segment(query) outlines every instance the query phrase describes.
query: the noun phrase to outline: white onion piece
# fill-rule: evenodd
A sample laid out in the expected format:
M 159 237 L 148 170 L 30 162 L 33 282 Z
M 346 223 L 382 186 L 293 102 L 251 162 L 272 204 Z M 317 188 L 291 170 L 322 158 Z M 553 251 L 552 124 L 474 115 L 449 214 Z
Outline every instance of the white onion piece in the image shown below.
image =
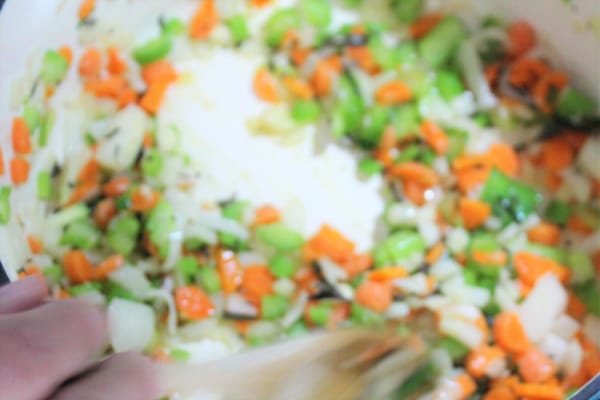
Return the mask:
M 236 315 L 241 315 L 251 317 L 258 317 L 259 313 L 256 307 L 247 301 L 244 297 L 237 293 L 233 293 L 227 297 L 226 301 L 225 312 Z
M 386 318 L 393 319 L 402 319 L 406 317 L 410 314 L 410 308 L 408 304 L 404 302 L 397 301 L 392 303 L 386 311 L 385 314 Z
M 276 294 L 282 295 L 288 297 L 294 293 L 296 289 L 296 285 L 291 279 L 285 278 L 281 278 L 276 281 L 273 286 L 273 289 Z
M 449 258 L 443 258 L 438 261 L 431 267 L 429 272 L 431 276 L 435 278 L 439 281 L 443 281 L 453 277 L 462 273 L 462 266 L 457 262 L 453 259 Z
M 118 298 L 115 298 L 110 302 L 107 313 L 109 336 L 113 348 L 115 352 L 131 351 L 142 351 L 151 343 L 154 336 L 155 328 L 155 317 L 153 309 L 148 305 Z
M 558 279 L 552 274 L 546 274 L 538 280 L 530 294 L 516 310 L 519 316 L 528 337 L 532 342 L 537 342 L 542 339 L 550 331 L 558 316 L 564 313 L 567 303 L 567 294 L 564 288 Z
M 118 284 L 133 294 L 136 298 L 144 298 L 152 288 L 149 281 L 141 270 L 130 266 L 125 266 L 110 274 L 108 279 Z
M 473 92 L 477 100 L 478 104 L 481 108 L 488 108 L 492 107 L 496 104 L 497 100 L 493 94 L 486 79 L 481 61 L 476 48 L 472 40 L 465 40 L 459 48 L 459 56 L 461 65 L 467 85 Z
M 469 237 L 468 233 L 465 229 L 461 228 L 452 228 L 448 233 L 446 239 L 446 243 L 448 247 L 451 251 L 455 253 L 459 253 L 463 252 L 466 248 L 469 242 Z
M 544 338 L 538 345 L 541 351 L 551 358 L 557 365 L 561 364 L 565 356 L 568 346 L 568 342 L 557 335 L 550 333 L 544 337 Z
M 568 344 L 564 357 L 562 364 L 563 371 L 568 375 L 575 374 L 580 368 L 582 360 L 584 355 L 583 350 L 580 344 L 577 340 L 571 340 Z M 595 335 L 598 336 L 598 334 Z
M 286 314 L 283 318 L 281 322 L 283 327 L 288 328 L 293 325 L 296 321 L 302 317 L 305 308 L 308 302 L 309 298 L 308 294 L 305 292 L 301 292 L 297 298 L 289 309 Z
M 590 175 L 597 179 L 600 179 L 600 168 L 598 162 L 598 156 L 600 153 L 600 137 L 590 135 L 585 144 L 579 153 L 577 163 L 582 169 Z
M 476 326 L 464 320 L 457 318 L 444 316 L 440 322 L 440 331 L 445 334 L 457 339 L 468 347 L 474 349 L 480 346 L 484 341 L 484 335 Z
M 169 271 L 173 269 L 180 258 L 181 258 L 183 241 L 184 237 L 183 233 L 178 231 L 169 233 L 169 241 L 168 254 L 161 268 L 165 271 Z
M 580 324 L 576 320 L 565 314 L 563 314 L 557 318 L 552 328 L 552 332 L 562 338 L 567 340 L 572 338 L 577 332 L 580 328 Z

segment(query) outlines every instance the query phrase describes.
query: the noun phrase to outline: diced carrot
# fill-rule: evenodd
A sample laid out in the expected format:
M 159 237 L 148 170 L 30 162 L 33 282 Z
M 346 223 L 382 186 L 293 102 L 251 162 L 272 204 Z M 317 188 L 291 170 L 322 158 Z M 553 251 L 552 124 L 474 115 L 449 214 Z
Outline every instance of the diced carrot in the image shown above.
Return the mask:
M 382 85 L 378 88 L 375 94 L 376 100 L 379 104 L 386 105 L 393 105 L 403 103 L 409 101 L 412 97 L 412 91 L 410 87 L 405 83 L 401 81 L 392 81 Z
M 523 20 L 517 20 L 510 24 L 507 29 L 508 38 L 509 38 L 510 47 L 509 51 L 513 57 L 518 57 L 535 47 L 537 40 L 536 33 L 531 24 Z
M 267 224 L 276 222 L 281 219 L 281 215 L 278 209 L 269 205 L 265 205 L 260 207 L 256 210 L 253 224 L 254 226 Z
M 88 18 L 92 13 L 94 10 L 96 1 L 94 0 L 83 0 L 83 1 L 80 6 L 78 11 L 78 15 L 80 20 L 84 20 Z
M 84 166 L 81 170 L 78 176 L 78 181 L 83 181 L 94 180 L 99 178 L 100 168 L 100 164 L 92 157 Z
M 394 164 L 394 158 L 390 150 L 392 149 L 376 149 L 373 154 L 373 158 L 380 162 L 386 169 L 390 167 Z
M 492 388 L 484 395 L 483 400 L 518 400 L 515 394 L 510 387 L 504 386 L 497 386 Z
M 325 224 L 320 229 L 315 236 L 311 238 L 308 244 L 314 252 L 320 256 L 327 256 L 335 260 L 344 259 L 353 253 L 356 245 L 341 234 L 341 233 L 329 225 Z
M 370 253 L 364 254 L 352 254 L 346 258 L 342 260 L 337 260 L 339 264 L 348 274 L 350 278 L 354 277 L 363 272 L 367 270 L 373 263 L 372 257 Z
M 69 293 L 62 289 L 60 289 L 58 290 L 58 294 L 56 294 L 54 298 L 61 300 L 67 299 L 71 298 L 71 295 Z
M 272 0 L 250 0 L 250 2 L 251 6 L 261 8 L 266 6 L 272 3 Z
M 514 255 L 513 260 L 515 269 L 520 279 L 527 284 L 534 285 L 538 279 L 547 273 L 553 273 L 561 282 L 566 283 L 570 275 L 570 271 L 565 267 L 552 260 L 527 252 L 519 252 Z
M 58 53 L 64 57 L 67 61 L 69 65 L 72 63 L 73 55 L 72 49 L 68 46 L 65 45 L 60 48 L 59 47 Z
M 572 291 L 568 291 L 568 300 L 566 312 L 570 316 L 577 320 L 582 320 L 585 316 L 587 312 L 587 307 Z
M 398 141 L 396 131 L 393 125 L 387 125 L 384 129 L 383 133 L 378 146 L 378 150 L 389 150 L 394 149 Z
M 10 164 L 11 180 L 14 185 L 19 185 L 24 183 L 28 180 L 30 168 L 30 163 L 24 158 L 20 157 L 16 157 L 10 160 Z
M 131 182 L 129 178 L 125 176 L 118 176 L 113 178 L 103 186 L 103 191 L 104 195 L 108 197 L 115 198 L 120 196 L 127 192 L 131 184 Z
M 103 280 L 107 279 L 110 274 L 124 266 L 125 260 L 123 256 L 119 254 L 107 258 L 95 267 L 93 271 L 93 276 L 94 280 Z
M 94 221 L 98 227 L 102 229 L 106 229 L 111 221 L 118 213 L 118 209 L 114 200 L 115 199 L 107 198 L 100 201 L 96 206 L 94 210 L 93 217 Z
M 128 84 L 123 77 L 116 75 L 111 75 L 101 80 L 89 80 L 85 85 L 85 90 L 92 93 L 97 97 L 102 98 L 108 98 L 117 99 L 122 92 L 128 88 Z
M 508 80 L 511 85 L 521 88 L 529 89 L 532 88 L 539 78 L 550 71 L 549 65 L 539 59 L 522 58 L 524 59 L 519 59 L 512 64 L 509 71 Z
M 134 190 L 131 195 L 131 209 L 136 212 L 146 212 L 151 210 L 157 205 L 161 198 L 160 193 L 147 186 L 143 186 Z
M 457 172 L 474 169 L 480 168 L 484 168 L 489 166 L 489 161 L 486 155 L 479 154 L 475 155 L 464 155 L 455 159 L 452 163 L 452 168 Z
M 341 71 L 342 69 L 342 62 L 340 56 L 331 56 L 331 57 L 320 60 L 315 67 L 314 73 L 311 79 L 311 83 L 317 96 L 326 96 L 332 91 L 334 80 Z
M 444 154 L 449 150 L 450 144 L 448 137 L 441 127 L 434 122 L 429 120 L 425 120 L 421 125 L 421 131 L 425 140 L 430 147 L 438 154 Z
M 541 165 L 548 170 L 554 172 L 558 172 L 563 170 L 572 164 L 575 156 L 574 149 L 570 146 L 565 144 L 562 140 L 551 139 L 544 142 L 541 147 Z
M 203 39 L 209 36 L 210 34 L 217 25 L 219 21 L 219 15 L 214 0 L 201 0 L 200 4 L 191 21 L 189 28 L 189 33 L 192 38 L 197 39 Z
M 117 48 L 111 47 L 108 51 L 108 63 L 107 68 L 110 73 L 115 75 L 119 75 L 125 73 L 128 69 L 127 63 L 122 59 Z
M 485 72 L 486 80 L 487 80 L 490 87 L 495 87 L 499 79 L 502 65 L 500 64 L 502 63 L 494 63 L 487 65 L 485 68 Z
M 171 83 L 176 81 L 178 77 L 178 74 L 174 67 L 167 61 L 161 60 L 150 64 L 143 67 L 142 72 L 142 77 L 146 84 L 149 86 L 157 82 L 166 82 Z
M 19 279 L 23 279 L 26 277 L 37 275 L 43 277 L 43 274 L 41 270 L 38 266 L 34 265 L 29 265 L 24 268 L 23 272 L 19 273 L 18 276 Z
M 316 294 L 318 290 L 318 283 L 320 280 L 317 274 L 313 268 L 308 267 L 304 267 L 299 269 L 294 276 L 293 279 L 297 286 L 301 289 L 305 291 L 310 295 Z
M 510 176 L 516 176 L 519 170 L 519 164 L 520 164 L 518 156 L 513 147 L 507 144 L 502 144 L 498 143 L 490 146 L 487 156 L 490 163 L 504 173 Z
M 1 145 L 0 148 L 0 177 L 4 175 L 5 171 L 5 164 L 3 152 Z
M 69 250 L 63 256 L 63 267 L 66 274 L 72 283 L 79 284 L 87 282 L 93 279 L 93 266 L 83 251 L 77 250 Z
M 470 375 L 476 378 L 484 377 L 488 373 L 488 369 L 495 363 L 504 360 L 506 356 L 505 352 L 500 347 L 484 345 L 471 351 L 467 357 L 465 362 L 466 368 Z
M 490 173 L 490 167 L 484 168 L 476 168 L 461 170 L 456 172 L 456 177 L 458 186 L 462 193 L 468 193 L 472 190 L 485 183 Z
M 96 48 L 90 47 L 85 51 L 80 60 L 79 65 L 79 73 L 82 77 L 87 79 L 92 78 L 98 77 L 101 71 L 102 67 L 102 57 L 100 53 Z
M 24 119 L 16 116 L 13 120 L 12 129 L 12 140 L 14 152 L 18 154 L 30 154 L 32 150 L 32 147 L 30 139 L 30 134 L 29 129 Z
M 589 225 L 585 219 L 581 216 L 575 213 L 568 218 L 567 224 L 567 229 L 575 233 L 585 236 L 593 234 L 595 231 L 593 227 Z
M 417 183 L 422 187 L 428 189 L 438 184 L 439 179 L 435 171 L 426 165 L 418 162 L 405 162 L 392 166 L 388 172 L 393 176 L 399 177 L 404 181 L 409 181 Z
M 88 180 L 86 181 L 80 181 L 75 188 L 65 205 L 69 206 L 77 203 L 82 201 L 86 201 L 91 199 L 97 196 L 100 192 L 100 186 L 96 180 Z
M 377 312 L 384 312 L 391 305 L 393 297 L 392 292 L 392 287 L 390 282 L 381 282 L 368 280 L 362 283 L 355 292 L 355 300 L 363 306 Z
M 212 316 L 215 312 L 215 307 L 210 299 L 199 287 L 193 286 L 183 286 L 175 289 L 175 301 L 178 312 L 184 318 L 190 320 L 201 320 Z
M 467 229 L 472 230 L 482 225 L 491 215 L 491 206 L 484 202 L 467 198 L 461 198 L 459 202 L 459 210 L 464 224 Z
M 495 266 L 500 267 L 506 265 L 508 261 L 508 257 L 507 253 L 503 250 L 495 250 L 493 251 L 473 251 L 471 255 L 472 260 L 476 263 L 487 266 Z
M 563 88 L 569 83 L 569 78 L 567 74 L 563 72 L 552 71 L 542 76 L 534 86 L 532 93 L 535 103 L 542 112 L 549 114 L 553 111 L 553 107 L 550 101 L 553 92 Z
M 236 329 L 240 335 L 245 336 L 246 336 L 247 333 L 251 325 L 250 321 L 246 320 L 235 320 L 233 323 Z
M 155 115 L 159 111 L 169 86 L 169 82 L 164 82 L 160 81 L 154 83 L 150 85 L 147 91 L 143 96 L 140 101 L 140 105 L 148 114 Z
M 290 93 L 297 97 L 301 99 L 309 100 L 314 98 L 314 92 L 312 88 L 309 83 L 302 79 L 297 77 L 291 76 L 287 76 L 282 79 L 284 85 Z
M 530 347 L 530 343 L 525 331 L 517 314 L 508 310 L 497 315 L 494 320 L 493 332 L 495 343 L 507 352 L 518 354 L 525 352 Z
M 432 29 L 443 19 L 443 15 L 438 13 L 434 13 L 425 15 L 416 20 L 410 27 L 410 31 L 412 39 L 417 39 L 424 36 Z
M 460 387 L 461 391 L 460 395 L 460 399 L 466 399 L 470 397 L 476 391 L 477 387 L 475 382 L 472 377 L 465 373 L 464 373 L 453 379 Z
M 544 382 L 553 377 L 556 372 L 557 368 L 554 362 L 549 357 L 536 347 L 531 347 L 527 350 L 519 355 L 516 355 L 514 359 L 517 365 L 520 375 L 526 382 L 533 383 L 539 383 Z
M 274 103 L 278 102 L 280 98 L 276 81 L 273 75 L 265 68 L 260 68 L 255 74 L 253 83 L 254 91 L 258 98 L 262 100 L 267 102 Z
M 514 390 L 517 395 L 520 399 L 535 400 L 561 400 L 565 398 L 564 390 L 557 384 L 553 384 L 541 383 L 537 384 L 527 383 L 523 383 L 515 385 Z
M 44 247 L 43 243 L 40 239 L 40 238 L 34 235 L 29 235 L 27 238 L 29 246 L 30 249 L 33 254 L 40 254 L 44 251 Z
M 149 149 L 154 147 L 155 143 L 155 141 L 154 137 L 151 133 L 147 133 L 144 135 L 143 142 L 143 146 L 145 149 Z
M 426 203 L 425 192 L 428 189 L 424 187 L 419 183 L 414 181 L 404 181 L 403 184 L 403 194 L 409 201 L 418 206 L 422 206 Z
M 127 87 L 120 92 L 115 99 L 118 105 L 119 109 L 123 109 L 124 108 L 130 104 L 136 103 L 138 100 L 138 96 L 135 90 L 134 91 L 131 87 Z
M 263 296 L 271 294 L 273 291 L 273 285 L 275 280 L 268 267 L 260 265 L 250 266 L 244 269 L 242 277 L 241 288 L 244 295 L 252 304 L 260 304 L 261 299 Z
M 560 189 L 563 183 L 563 179 L 560 173 L 555 172 L 551 171 L 547 171 L 544 177 L 544 183 L 546 187 L 549 191 L 553 193 Z
M 340 301 L 335 303 L 328 321 L 326 325 L 327 329 L 334 329 L 341 323 L 346 322 L 350 314 L 350 304 L 344 301 Z
M 294 47 L 290 52 L 290 59 L 292 60 L 293 64 L 297 66 L 301 66 L 307 60 L 311 53 L 311 49 Z
M 368 73 L 372 75 L 379 73 L 381 70 L 368 46 L 351 46 L 346 48 L 346 54 L 351 60 L 355 61 L 358 66 L 363 70 Z
M 542 222 L 532 228 L 527 232 L 529 241 L 550 246 L 553 246 L 558 244 L 560 240 L 560 228 L 553 224 L 546 222 Z
M 425 257 L 425 262 L 430 265 L 431 265 L 437 262 L 444 254 L 446 250 L 446 246 L 445 246 L 444 242 L 440 241 L 430 248 Z
M 222 290 L 225 294 L 229 294 L 235 292 L 241 283 L 241 268 L 238 259 L 233 251 L 226 249 L 217 249 L 216 254 L 217 267 L 221 281 Z
M 402 267 L 389 267 L 385 268 L 380 268 L 373 271 L 369 275 L 369 280 L 380 282 L 385 282 L 403 278 L 407 277 L 409 275 L 407 270 Z

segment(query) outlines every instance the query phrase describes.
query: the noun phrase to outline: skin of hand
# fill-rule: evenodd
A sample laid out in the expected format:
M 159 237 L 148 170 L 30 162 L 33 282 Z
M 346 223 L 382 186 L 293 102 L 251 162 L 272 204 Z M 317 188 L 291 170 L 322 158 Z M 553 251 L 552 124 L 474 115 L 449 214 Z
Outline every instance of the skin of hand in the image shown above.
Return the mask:
M 0 288 L 0 397 L 13 400 L 152 400 L 159 397 L 158 381 L 151 363 L 140 355 L 128 353 L 115 355 L 98 362 L 98 357 L 107 347 L 107 328 L 104 316 L 98 309 L 77 300 L 46 301 L 48 289 L 44 278 L 40 276 L 32 276 Z

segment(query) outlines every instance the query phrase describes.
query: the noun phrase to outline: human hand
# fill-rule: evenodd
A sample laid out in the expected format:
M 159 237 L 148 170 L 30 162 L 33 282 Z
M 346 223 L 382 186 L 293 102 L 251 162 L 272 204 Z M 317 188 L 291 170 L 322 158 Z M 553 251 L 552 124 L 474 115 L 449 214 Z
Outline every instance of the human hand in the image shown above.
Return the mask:
M 106 322 L 101 312 L 91 306 L 76 300 L 66 300 L 54 302 L 43 302 L 47 295 L 47 288 L 44 278 L 33 276 L 0 288 L 0 397 L 13 400 L 39 400 L 43 399 L 60 400 L 151 400 L 158 397 L 158 385 L 151 364 L 142 356 L 134 354 L 122 354 L 113 356 L 98 363 L 94 362 L 106 347 L 107 339 Z

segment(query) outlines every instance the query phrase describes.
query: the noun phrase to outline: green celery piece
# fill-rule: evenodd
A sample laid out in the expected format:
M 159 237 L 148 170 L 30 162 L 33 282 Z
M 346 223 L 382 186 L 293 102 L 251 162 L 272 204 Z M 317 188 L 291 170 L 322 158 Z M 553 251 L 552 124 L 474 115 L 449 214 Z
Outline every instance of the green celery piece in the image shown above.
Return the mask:
M 426 245 L 419 233 L 408 231 L 401 231 L 393 234 L 377 245 L 373 250 L 373 256 L 376 267 L 383 267 L 395 264 L 409 258 L 417 253 L 425 251 Z
M 423 0 L 392 0 L 391 6 L 393 11 L 398 18 L 402 23 L 407 24 L 411 23 L 417 19 L 420 15 L 423 10 L 424 3 Z
M 417 370 L 405 380 L 399 389 L 393 393 L 392 398 L 397 400 L 413 398 L 417 393 L 421 393 L 430 389 L 436 377 L 435 371 L 436 371 L 435 365 L 431 362 L 428 362 Z
M 289 338 L 295 338 L 303 336 L 309 332 L 309 331 L 306 325 L 303 321 L 297 321 L 297 322 L 293 324 L 290 328 L 288 328 L 286 332 Z
M 42 122 L 40 134 L 38 140 L 38 142 L 41 147 L 46 146 L 48 142 L 49 136 L 54 126 L 56 118 L 56 114 L 53 110 L 49 110 L 44 118 Z
M 284 8 L 276 11 L 269 17 L 264 26 L 264 31 L 267 44 L 272 47 L 276 47 L 279 46 L 285 34 L 290 30 L 300 27 L 301 23 L 301 19 L 297 10 L 293 8 Z
M 371 158 L 365 158 L 359 161 L 358 170 L 360 174 L 366 177 L 370 177 L 377 174 L 381 173 L 383 170 L 383 166 L 378 160 Z
M 44 201 L 49 201 L 51 196 L 52 190 L 52 181 L 50 173 L 46 171 L 42 171 L 38 174 L 37 181 L 37 187 L 38 199 Z
M 105 293 L 107 294 L 107 298 L 108 302 L 115 298 L 120 298 L 128 300 L 134 301 L 138 300 L 134 294 L 130 291 L 121 285 L 115 282 L 109 281 L 106 284 Z
M 6 187 L 1 187 L 0 192 L 0 225 L 5 225 L 9 223 L 11 212 L 10 197 L 11 191 L 11 187 L 4 186 Z
M 183 35 L 186 31 L 186 25 L 181 19 L 177 18 L 171 18 L 163 24 L 162 31 L 167 35 L 174 36 Z
M 555 200 L 553 200 L 545 211 L 545 219 L 553 223 L 560 225 L 566 224 L 571 214 L 572 210 L 569 204 Z
M 289 301 L 287 297 L 280 295 L 267 295 L 262 297 L 261 302 L 261 314 L 264 319 L 269 320 L 274 320 L 280 318 L 284 316 L 289 306 Z
M 42 120 L 42 116 L 41 111 L 37 108 L 29 104 L 24 107 L 23 117 L 28 127 L 30 134 L 33 134 L 38 127 L 40 127 Z
M 247 243 L 238 237 L 230 233 L 226 232 L 218 232 L 218 241 L 226 247 L 237 251 L 242 249 L 247 248 Z
M 448 101 L 462 94 L 465 90 L 464 86 L 461 79 L 459 75 L 454 72 L 450 70 L 442 70 L 437 73 L 436 82 L 436 86 L 442 98 Z
M 51 286 L 56 285 L 60 282 L 64 275 L 64 273 L 63 268 L 59 265 L 54 264 L 47 267 L 42 270 L 43 273 L 47 280 L 49 285 Z
M 331 23 L 332 17 L 332 6 L 330 0 L 300 0 L 299 6 L 306 20 L 312 25 L 318 28 L 326 28 Z
M 161 200 L 150 213 L 146 222 L 146 230 L 149 234 L 150 239 L 153 244 L 158 247 L 159 253 L 161 257 L 167 257 L 169 237 L 174 228 L 175 220 L 175 213 L 170 203 L 165 200 Z
M 435 90 L 435 74 L 421 67 L 409 65 L 400 69 L 399 71 L 398 78 L 407 84 L 408 84 L 419 103 L 427 101 L 427 95 L 433 95 L 437 96 L 437 90 Z
M 181 349 L 172 349 L 170 353 L 171 358 L 176 362 L 181 363 L 185 363 L 191 360 L 191 355 L 188 351 Z
M 67 226 L 61 238 L 61 245 L 72 246 L 81 249 L 88 250 L 94 248 L 99 243 L 100 237 L 100 233 L 93 221 L 86 219 L 80 219 L 68 225 Z
M 231 201 L 224 206 L 222 210 L 222 214 L 225 218 L 237 221 L 240 221 L 242 218 L 245 210 L 248 205 L 246 202 L 238 201 Z
M 240 14 L 232 17 L 228 20 L 227 20 L 226 24 L 229 29 L 233 39 L 234 43 L 238 44 L 244 41 L 249 38 L 250 34 L 245 15 Z
M 291 116 L 293 120 L 301 124 L 308 124 L 316 122 L 320 118 L 321 108 L 318 102 L 313 100 L 298 100 L 292 105 L 291 112 Z
M 505 224 L 511 221 L 522 222 L 536 209 L 541 200 L 541 196 L 532 188 L 507 176 L 497 169 L 493 169 L 485 184 L 481 197 L 481 200 L 491 205 L 495 216 L 499 217 Z
M 446 130 L 450 144 L 449 149 L 446 155 L 450 161 L 452 161 L 462 155 L 464 152 L 468 138 L 468 133 L 462 130 L 454 129 L 450 128 Z
M 322 302 L 317 304 L 310 306 L 308 310 L 308 314 L 311 321 L 315 324 L 319 326 L 326 326 L 330 319 L 333 312 L 333 307 L 330 303 Z
M 351 309 L 351 318 L 357 325 L 362 326 L 372 327 L 383 326 L 385 323 L 385 319 L 383 315 L 352 302 Z
M 114 251 L 125 256 L 129 256 L 133 251 L 137 243 L 137 237 L 142 226 L 135 216 L 128 214 L 124 214 L 111 221 L 110 225 L 109 225 L 106 238 L 108 246 Z
M 376 105 L 367 110 L 366 115 L 363 116 L 363 125 L 361 130 L 357 132 L 357 141 L 363 148 L 374 148 L 378 146 L 389 118 L 389 110 L 385 107 Z
M 42 65 L 41 77 L 44 82 L 49 85 L 55 85 L 63 80 L 68 70 L 69 64 L 67 59 L 56 51 L 50 50 L 45 53 Z
M 198 275 L 200 283 L 203 288 L 207 293 L 212 294 L 219 292 L 221 289 L 220 277 L 215 267 L 209 266 L 205 266 L 200 268 Z
M 396 48 L 386 46 L 381 36 L 374 36 L 369 39 L 368 44 L 369 49 L 374 58 L 376 63 L 384 70 L 388 70 L 397 66 L 400 62 L 400 54 Z
M 497 250 L 501 248 L 501 246 L 494 234 L 490 233 L 476 233 L 472 235 L 469 245 L 469 253 L 472 253 L 474 251 L 493 251 Z
M 419 41 L 418 46 L 420 55 L 428 65 L 434 68 L 438 68 L 447 63 L 453 56 L 462 41 L 467 36 L 467 32 L 465 26 L 457 17 L 449 16 L 436 25 L 426 36 Z
M 566 265 L 572 270 L 571 283 L 577 285 L 584 284 L 594 279 L 595 273 L 593 262 L 590 256 L 581 250 L 572 250 L 567 253 L 566 258 Z
M 89 282 L 87 283 L 82 284 L 74 286 L 73 286 L 68 290 L 69 294 L 75 297 L 92 292 L 100 291 L 102 290 L 102 286 L 100 283 L 96 282 Z
M 417 135 L 420 130 L 419 126 L 421 119 L 417 105 L 409 102 L 409 104 L 405 104 L 393 109 L 391 119 L 392 125 L 394 126 L 396 133 L 399 138 L 403 138 L 412 135 Z
M 551 247 L 533 243 L 529 243 L 526 247 L 526 251 L 530 252 L 537 255 L 558 262 L 556 263 L 564 264 L 567 260 L 567 253 L 564 248 L 556 247 Z
M 447 351 L 454 362 L 460 361 L 466 357 L 470 350 L 468 347 L 461 342 L 449 336 L 445 336 L 440 339 L 439 345 Z
M 343 0 L 344 5 L 345 5 L 348 7 L 356 8 L 363 4 L 364 0 Z
M 142 172 L 147 176 L 152 177 L 157 177 L 161 173 L 164 163 L 163 157 L 158 150 L 150 149 L 145 155 L 141 163 Z
M 294 275 L 296 271 L 296 265 L 292 258 L 284 254 L 279 253 L 275 255 L 269 262 L 269 268 L 271 272 L 275 277 L 280 278 L 288 278 Z
M 256 228 L 255 232 L 259 240 L 279 251 L 283 252 L 296 250 L 300 248 L 304 241 L 302 235 L 286 227 L 280 223 L 272 223 L 274 224 L 263 225 Z
M 413 64 L 417 62 L 419 57 L 418 52 L 417 45 L 412 41 L 404 41 L 397 46 L 396 51 L 399 63 L 408 65 Z
M 90 214 L 90 210 L 86 205 L 82 204 L 77 204 L 63 209 L 57 212 L 50 217 L 48 223 L 52 226 L 59 227 L 63 227 L 69 224 L 82 219 L 88 218 Z
M 349 134 L 357 133 L 361 128 L 362 124 L 362 117 L 365 108 L 363 99 L 358 93 L 349 76 L 345 74 L 340 77 L 337 95 L 337 102 L 333 112 L 334 126 L 332 129 L 334 137 L 340 137 Z
M 556 107 L 556 112 L 560 117 L 571 120 L 580 120 L 586 118 L 592 117 L 595 115 L 597 108 L 595 103 L 592 99 L 580 92 L 570 87 L 561 91 L 558 97 Z
M 157 38 L 149 41 L 141 45 L 133 50 L 133 57 L 140 65 L 146 65 L 160 60 L 166 57 L 170 51 L 172 46 L 171 38 L 169 35 L 163 34 Z
M 191 256 L 189 257 L 183 257 L 176 263 L 176 267 L 177 271 L 181 273 L 181 274 L 187 282 L 191 280 L 196 274 L 199 270 L 199 266 L 198 262 L 196 258 Z

